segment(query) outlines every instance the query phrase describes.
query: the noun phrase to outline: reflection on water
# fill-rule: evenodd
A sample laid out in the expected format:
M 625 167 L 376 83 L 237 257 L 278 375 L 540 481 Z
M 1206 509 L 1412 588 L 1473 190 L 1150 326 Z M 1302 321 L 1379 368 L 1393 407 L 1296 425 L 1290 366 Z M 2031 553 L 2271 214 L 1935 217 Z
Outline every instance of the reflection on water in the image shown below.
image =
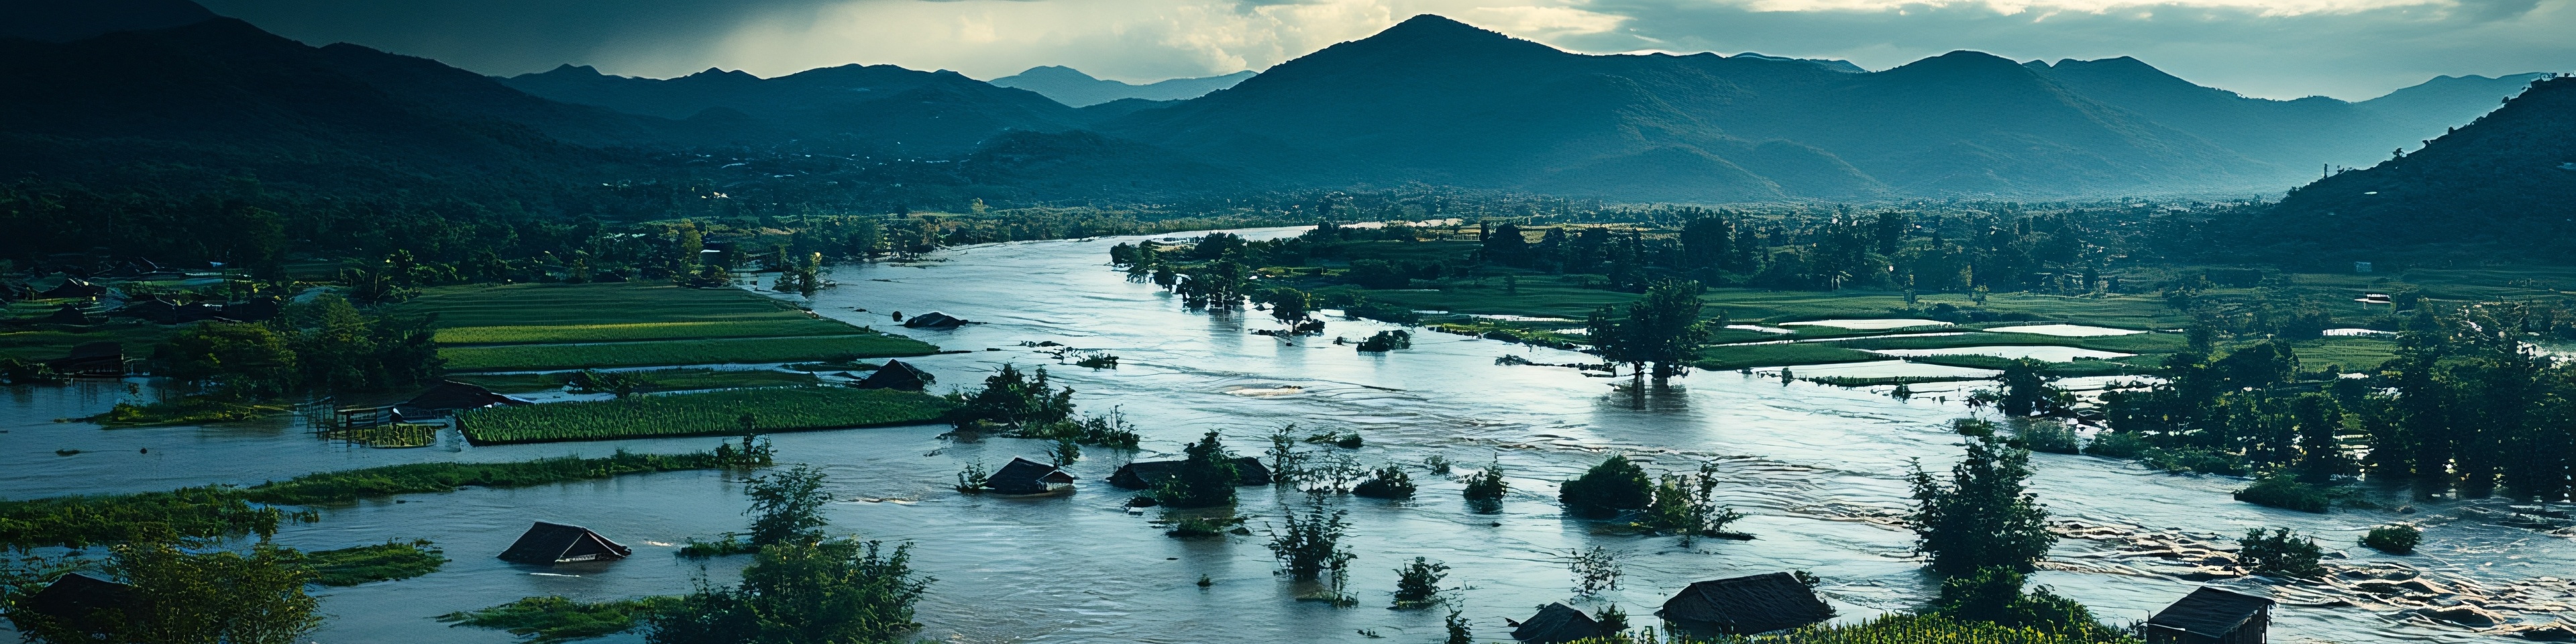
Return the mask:
M 1442 611 L 1385 611 L 1398 563 L 1419 556 L 1448 563 L 1478 633 L 1492 640 L 1539 604 L 1571 597 L 1563 553 L 1598 545 L 1622 552 L 1627 578 L 1600 599 L 1642 616 L 1690 580 L 1792 569 L 1814 571 L 1845 620 L 1916 606 L 1931 593 L 1906 531 L 1889 524 L 1907 505 L 1903 476 L 1914 463 L 1942 469 L 1960 452 L 1944 421 L 1966 412 L 1956 396 L 1897 400 L 1880 391 L 1795 384 L 1733 372 L 1704 372 L 1632 390 L 1628 378 L 1593 378 L 1571 369 L 1494 364 L 1508 353 L 1546 364 L 1585 361 L 1579 354 L 1440 334 L 1416 334 L 1414 349 L 1374 355 L 1332 344 L 1391 326 L 1334 319 L 1325 337 L 1278 339 L 1248 333 L 1276 325 L 1261 315 L 1184 313 L 1168 296 L 1102 266 L 1113 239 L 1001 244 L 946 251 L 924 266 L 841 266 L 812 307 L 823 315 L 886 327 L 885 311 L 943 311 L 981 324 L 909 334 L 963 353 L 919 359 L 948 386 L 971 384 L 1002 363 L 1046 364 L 1087 410 L 1121 409 L 1148 439 L 1133 456 L 1096 448 L 1070 469 L 1085 481 L 1075 496 L 1031 499 L 960 496 L 947 488 L 963 465 L 1038 456 L 1046 445 L 1012 438 L 952 443 L 931 426 L 776 435 L 783 460 L 826 466 L 841 499 L 830 511 L 836 530 L 915 544 L 915 566 L 938 579 L 919 611 L 926 639 L 984 642 L 1362 641 L 1361 629 L 1414 642 L 1439 636 Z M 669 473 L 531 489 L 459 491 L 327 509 L 321 523 L 288 527 L 277 538 L 288 546 L 326 548 L 422 537 L 438 541 L 456 562 L 422 579 L 324 591 L 332 621 L 320 641 L 511 642 L 507 633 L 441 627 L 433 616 L 539 594 L 599 599 L 682 592 L 697 578 L 729 579 L 741 561 L 692 562 L 669 556 L 670 544 L 742 527 L 740 490 L 727 474 Z M 1478 512 L 1459 497 L 1460 484 L 1415 470 L 1423 491 L 1415 501 L 1324 500 L 1351 513 L 1358 609 L 1291 601 L 1298 591 L 1276 578 L 1260 534 L 1306 496 L 1248 487 L 1241 509 L 1256 535 L 1181 542 L 1121 507 L 1129 494 L 1099 482 L 1125 460 L 1174 457 L 1182 442 L 1214 428 L 1240 453 L 1257 454 L 1269 430 L 1292 422 L 1307 430 L 1359 430 L 1363 449 L 1317 447 L 1373 466 L 1442 456 L 1466 469 L 1499 462 L 1514 490 L 1497 513 Z M 109 430 L 52 420 L 96 413 L 125 395 L 112 383 L 10 390 L 0 434 L 0 497 L 153 490 L 211 482 L 251 483 L 313 471 L 431 460 L 511 460 L 553 455 L 707 449 L 715 438 L 381 451 L 320 441 L 285 425 Z M 2395 513 L 2300 514 L 2233 502 L 2226 495 L 2240 480 L 2159 475 L 2111 460 L 2041 453 L 2034 487 L 2057 518 L 2227 536 L 2257 525 L 2294 527 L 2338 548 Z M 1671 539 L 1611 535 L 1557 513 L 1553 485 L 1616 450 L 1668 471 L 1715 459 L 1732 482 L 1721 490 L 1758 541 L 1705 540 L 1686 550 Z M 2576 577 L 2567 541 L 2509 528 L 2434 522 L 2422 555 L 2396 559 L 2353 548 L 2356 559 L 2391 559 L 2498 583 L 2540 576 Z M 638 556 L 614 564 L 538 570 L 491 559 L 533 519 L 585 525 L 638 548 Z M 2393 622 L 2362 609 L 2283 607 L 2274 632 L 2285 641 L 2468 641 L 2467 630 Z M 2036 578 L 2116 619 L 2135 619 L 2183 594 L 2192 584 L 2168 578 L 2047 570 Z M 1022 341 L 1051 341 L 1121 356 L 1114 371 L 1062 366 Z M 2071 539 L 2058 548 L 2071 556 L 2101 546 Z

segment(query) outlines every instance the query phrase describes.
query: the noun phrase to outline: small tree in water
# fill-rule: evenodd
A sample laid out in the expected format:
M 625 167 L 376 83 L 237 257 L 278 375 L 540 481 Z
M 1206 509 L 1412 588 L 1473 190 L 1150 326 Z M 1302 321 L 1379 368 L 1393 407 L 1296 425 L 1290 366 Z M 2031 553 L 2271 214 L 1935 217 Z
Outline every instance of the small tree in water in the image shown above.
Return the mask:
M 2028 463 L 2029 451 L 2010 446 L 1989 433 L 1968 444 L 1966 458 L 1952 468 L 1949 482 L 1944 483 L 1917 466 L 1910 480 L 1918 507 L 1910 521 L 1918 536 L 1918 549 L 1931 556 L 1931 566 L 1936 572 L 1959 576 L 1991 565 L 2026 571 L 2043 556 L 2056 537 L 2047 530 L 2045 510 L 2023 484 L 2031 473 Z
M 1642 515 L 1640 524 L 1651 529 L 1669 531 L 1680 535 L 1682 543 L 1687 548 L 1698 537 L 1724 537 L 1747 538 L 1747 536 L 1725 531 L 1727 525 L 1745 516 L 1730 507 L 1719 506 L 1714 494 L 1718 481 L 1716 463 L 1703 463 L 1694 474 L 1666 474 L 1661 477 L 1653 492 L 1653 499 Z
M 125 615 L 128 619 L 108 624 L 113 630 L 101 636 L 24 607 L 6 613 L 21 637 L 30 642 L 218 642 L 230 644 L 295 644 L 323 625 L 317 599 L 305 594 L 315 572 L 298 561 L 298 553 L 263 542 L 254 544 L 248 553 L 200 550 L 211 543 L 181 541 L 163 529 L 137 541 L 111 547 L 108 571 L 131 587 L 132 605 L 145 608 Z M 33 593 L 36 580 L 27 578 L 24 592 Z
M 1340 542 L 1347 529 L 1346 512 L 1338 511 L 1327 514 L 1318 506 L 1310 509 L 1302 520 L 1292 510 L 1285 519 L 1284 529 L 1274 533 L 1267 546 L 1292 579 L 1299 581 L 1322 581 L 1329 571 L 1328 584 L 1338 599 L 1347 577 L 1349 562 L 1356 556 Z
M 821 516 L 822 509 L 831 499 L 824 487 L 827 477 L 820 469 L 809 465 L 799 465 L 792 469 L 751 480 L 745 491 L 752 501 L 747 513 L 753 515 L 748 536 L 752 545 L 759 546 L 787 543 L 806 543 L 821 539 L 820 528 L 829 522 Z
M 1438 585 L 1444 579 L 1449 567 L 1443 563 L 1431 562 L 1422 557 L 1416 557 L 1410 564 L 1397 570 L 1399 576 L 1397 589 L 1394 594 L 1394 608 L 1417 608 L 1427 606 L 1437 601 L 1437 595 L 1440 591 Z
M 1597 518 L 1613 517 L 1623 510 L 1645 509 L 1653 500 L 1654 483 L 1643 469 L 1621 455 L 1613 455 L 1575 479 L 1564 482 L 1560 489 L 1560 501 L 1570 511 L 1582 516 Z
M 1185 447 L 1186 457 L 1174 475 L 1161 482 L 1154 491 L 1155 500 L 1163 505 L 1178 508 L 1209 507 L 1232 504 L 1235 500 L 1235 485 L 1241 478 L 1232 453 L 1223 446 L 1216 431 L 1210 430 L 1197 442 Z
M 755 562 L 744 570 L 738 588 L 703 587 L 650 614 L 645 639 L 652 644 L 764 644 L 778 642 L 893 642 L 920 626 L 912 621 L 915 605 L 933 579 L 915 576 L 909 568 L 909 543 L 887 551 L 876 541 L 833 540 L 769 546 L 761 550 Z

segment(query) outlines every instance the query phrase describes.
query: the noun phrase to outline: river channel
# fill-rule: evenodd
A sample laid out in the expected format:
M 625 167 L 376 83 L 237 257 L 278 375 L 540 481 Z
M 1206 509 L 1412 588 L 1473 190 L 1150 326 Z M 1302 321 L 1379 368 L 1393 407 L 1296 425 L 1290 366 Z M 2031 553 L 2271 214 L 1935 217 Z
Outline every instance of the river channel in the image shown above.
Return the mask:
M 1048 367 L 1086 412 L 1119 408 L 1147 438 L 1137 454 L 1094 448 L 1071 470 L 1084 480 L 1075 496 L 1031 499 L 965 496 L 948 489 L 962 465 L 1041 457 L 1046 444 L 1016 439 L 951 440 L 933 425 L 773 435 L 783 461 L 819 464 L 833 476 L 832 531 L 913 544 L 914 568 L 937 579 L 919 608 L 923 639 L 965 642 L 1287 642 L 1436 641 L 1445 610 L 1386 610 L 1397 566 L 1418 556 L 1449 564 L 1453 599 L 1483 641 L 1507 641 L 1503 618 L 1525 618 L 1541 603 L 1575 600 L 1565 554 L 1596 546 L 1623 553 L 1620 586 L 1578 606 L 1618 605 L 1644 622 L 1665 597 L 1694 580 L 1787 570 L 1810 570 L 1845 621 L 1916 607 L 1933 593 L 1907 531 L 1887 521 L 1909 505 L 1904 477 L 1913 463 L 1944 470 L 1962 451 L 1946 422 L 1969 413 L 1956 397 L 1898 400 L 1879 390 L 1835 388 L 1724 372 L 1697 372 L 1639 397 L 1573 369 L 1495 364 L 1507 353 L 1545 364 L 1588 361 L 1581 354 L 1436 333 L 1417 333 L 1412 349 L 1370 355 L 1331 342 L 1396 327 L 1333 317 L 1325 337 L 1284 340 L 1249 333 L 1278 326 L 1258 313 L 1200 314 L 1104 265 L 1115 238 L 985 245 L 944 250 L 918 264 L 841 265 L 810 306 L 822 315 L 894 330 L 887 313 L 941 311 L 976 322 L 953 330 L 904 332 L 956 352 L 916 361 L 941 380 L 935 391 L 973 384 L 1003 363 Z M 318 523 L 288 526 L 275 539 L 312 550 L 427 537 L 455 560 L 440 572 L 415 579 L 320 591 L 331 620 L 318 642 L 512 642 L 507 633 L 442 625 L 434 616 L 549 593 L 590 600 L 685 592 L 699 579 L 729 584 L 740 559 L 702 563 L 672 557 L 673 544 L 742 527 L 737 474 L 668 473 L 518 490 L 472 489 L 325 508 Z M 517 460 L 550 455 L 709 449 L 716 438 L 472 447 L 449 435 L 431 449 L 368 449 L 317 440 L 286 423 L 116 430 L 54 419 L 96 414 L 129 394 L 120 383 L 0 391 L 0 498 L 143 491 L 220 482 L 247 484 L 315 471 L 432 460 Z M 2576 546 L 2538 531 L 2447 519 L 2456 504 L 2415 502 L 2413 515 L 2375 509 L 2307 515 L 2232 501 L 2239 479 L 2158 474 L 2124 461 L 2040 453 L 2033 487 L 2054 518 L 2127 531 L 2232 538 L 2255 526 L 2295 528 L 2355 560 L 2387 560 L 2493 587 L 2576 575 Z M 1407 463 L 1423 490 L 1412 502 L 1325 498 L 1326 506 L 1349 511 L 1358 608 L 1294 601 L 1303 590 L 1276 576 L 1261 531 L 1309 497 L 1275 488 L 1246 488 L 1240 509 L 1256 535 L 1185 541 L 1162 537 L 1155 510 L 1133 515 L 1103 478 L 1128 459 L 1172 458 L 1184 441 L 1216 429 L 1239 454 L 1259 454 L 1271 429 L 1293 423 L 1306 431 L 1357 430 L 1367 443 L 1357 450 L 1307 446 L 1366 464 Z M 1615 451 L 1650 461 L 1649 470 L 1686 470 L 1713 458 L 1730 479 L 1720 493 L 1749 517 L 1733 526 L 1759 539 L 1679 545 L 1674 538 L 1621 535 L 1559 513 L 1554 484 Z M 2196 582 L 2129 565 L 2055 565 L 2033 577 L 2116 622 L 2138 620 L 2203 582 L 2267 594 L 2273 587 L 2243 579 Z M 2495 637 L 2361 606 L 2285 605 L 2271 634 L 2278 642 L 2468 641 Z M 622 562 L 538 569 L 493 559 L 533 519 L 585 525 L 638 550 Z M 1433 454 L 1468 467 L 1499 461 L 1514 490 L 1497 514 L 1470 509 L 1455 482 L 1419 467 Z M 2370 526 L 2398 519 L 2427 522 L 2421 553 L 2395 558 L 2349 544 Z M 1114 371 L 1067 366 L 1023 342 L 1050 342 L 1119 355 Z M 2100 562 L 2121 540 L 2062 539 L 2056 559 Z M 1296 228 L 1244 231 L 1254 238 L 1294 234 Z

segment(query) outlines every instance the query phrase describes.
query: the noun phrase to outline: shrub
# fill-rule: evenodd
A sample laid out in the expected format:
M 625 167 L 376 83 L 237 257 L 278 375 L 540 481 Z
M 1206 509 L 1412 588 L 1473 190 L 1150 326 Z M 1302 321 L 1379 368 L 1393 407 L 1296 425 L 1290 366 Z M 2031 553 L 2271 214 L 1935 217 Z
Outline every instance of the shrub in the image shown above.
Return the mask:
M 2290 577 L 2314 577 L 2325 571 L 2319 563 L 2323 551 L 2312 539 L 2300 536 L 2288 529 L 2276 529 L 2268 535 L 2260 528 L 2249 531 L 2239 542 L 2239 563 L 2252 573 Z
M 2073 632 L 2096 631 L 2109 635 L 2115 631 L 2100 626 L 2083 604 L 2055 595 L 2049 588 L 2043 586 L 2028 594 L 2023 593 L 2024 576 L 2015 569 L 1997 566 L 1979 569 L 1969 574 L 1948 578 L 1943 583 L 1931 613 L 1962 622 L 1988 622 L 2004 626 L 2029 628 L 2052 632 Z
M 2201 448 L 2149 448 L 2140 453 L 2141 462 L 2151 468 L 2168 472 L 2179 473 L 2189 472 L 2231 476 L 2241 476 L 2251 472 L 2251 467 L 2240 455 Z
M 956 476 L 957 483 L 953 488 L 962 493 L 980 493 L 988 483 L 990 474 L 980 462 L 966 464 Z
M 1389 499 L 1410 499 L 1416 491 L 1416 486 L 1399 466 L 1389 465 L 1374 471 L 1370 479 L 1360 482 L 1351 493 L 1363 497 Z
M 877 541 L 834 540 L 763 547 L 754 563 L 744 569 L 738 588 L 703 587 L 650 614 L 646 641 L 652 644 L 707 644 L 749 642 L 888 642 L 920 626 L 912 621 L 915 606 L 931 579 L 916 576 L 909 568 L 909 544 L 887 550 Z
M 1613 455 L 1575 479 L 1564 482 L 1560 490 L 1560 501 L 1570 511 L 1580 516 L 1599 518 L 1615 516 L 1625 510 L 1645 509 L 1652 503 L 1655 485 L 1643 469 L 1621 455 Z
M 2149 448 L 2144 438 L 2133 432 L 2109 431 L 2096 434 L 2090 444 L 2086 446 L 2085 453 L 2092 455 L 2113 458 L 2137 458 Z
M 1155 499 L 1162 505 L 1177 508 L 1209 507 L 1232 504 L 1235 500 L 1235 483 L 1241 479 L 1231 453 L 1225 449 L 1216 431 L 1210 430 L 1198 441 L 1185 448 L 1186 457 L 1174 476 L 1161 482 L 1154 490 Z
M 1284 530 L 1274 533 L 1267 546 L 1292 578 L 1299 581 L 1313 581 L 1323 578 L 1327 571 L 1331 571 L 1333 588 L 1339 589 L 1346 578 L 1348 563 L 1356 556 L 1340 543 L 1347 529 L 1346 512 L 1336 511 L 1328 515 L 1316 506 L 1302 520 L 1293 510 L 1286 516 Z
M 1403 349 L 1409 349 L 1412 343 L 1411 333 L 1403 330 L 1379 331 L 1369 338 L 1358 344 L 1357 350 L 1363 352 L 1384 352 Z
M 1576 584 L 1575 591 L 1583 596 L 1595 596 L 1603 591 L 1617 589 L 1622 570 L 1615 553 L 1599 546 L 1595 546 L 1588 550 L 1572 552 L 1568 555 L 1567 564 Z
M 1470 474 L 1463 479 L 1465 485 L 1463 495 L 1468 500 L 1486 502 L 1500 502 L 1508 491 L 1509 485 L 1502 475 L 1503 469 L 1497 464 Z
M 1696 537 L 1750 537 L 1724 531 L 1726 525 L 1745 516 L 1729 507 L 1720 507 L 1713 494 L 1717 484 L 1716 464 L 1703 463 L 1696 473 L 1685 475 L 1668 474 L 1661 477 L 1653 491 L 1652 500 L 1641 516 L 1638 525 L 1649 529 L 1680 534 L 1685 547 Z
M 828 524 L 821 511 L 831 500 L 831 494 L 823 488 L 827 477 L 820 469 L 810 465 L 800 465 L 791 469 L 752 479 L 744 489 L 751 502 L 745 513 L 753 516 L 747 535 L 749 543 L 756 546 L 815 541 L 821 539 L 820 528 Z
M 2016 431 L 2016 438 L 2023 446 L 2032 451 L 2065 454 L 2079 454 L 2081 445 L 2075 430 L 2062 423 L 2040 420 L 2022 423 Z
M 474 627 L 507 631 L 511 634 L 530 637 L 526 644 L 549 644 L 601 637 L 632 630 L 643 624 L 643 620 L 659 607 L 670 604 L 676 598 L 660 597 L 592 603 L 580 602 L 559 596 L 525 598 L 508 603 L 478 610 L 451 613 L 438 617 L 439 621 Z
M 1396 570 L 1399 574 L 1397 589 L 1394 594 L 1394 608 L 1413 608 L 1427 606 L 1437 601 L 1438 585 L 1444 578 L 1449 567 L 1442 563 L 1430 562 L 1422 557 L 1416 557 L 1411 564 Z
M 303 563 L 315 572 L 314 582 L 326 586 L 351 586 L 369 582 L 405 579 L 425 575 L 438 569 L 449 560 L 427 540 L 416 540 L 408 543 L 390 542 L 383 544 L 303 553 Z
M 1424 459 L 1424 465 L 1431 473 L 1439 475 L 1447 475 L 1452 471 L 1453 463 L 1443 455 L 1432 455 Z
M 1229 526 L 1243 522 L 1240 518 L 1229 516 L 1222 517 L 1191 517 L 1183 518 L 1173 523 L 1171 528 L 1164 533 L 1169 537 L 1187 539 L 1214 537 L 1223 534 Z
M 2318 486 L 2297 481 L 2293 477 L 2282 474 L 2272 474 L 2258 480 L 2253 484 L 2232 494 L 2236 500 L 2265 506 L 2317 513 L 2323 513 L 2329 510 L 2331 501 L 2324 489 Z
M 2421 541 L 2421 531 L 2412 526 L 2399 524 L 2375 527 L 2360 540 L 2361 544 L 2386 553 L 2403 555 L 2412 554 Z

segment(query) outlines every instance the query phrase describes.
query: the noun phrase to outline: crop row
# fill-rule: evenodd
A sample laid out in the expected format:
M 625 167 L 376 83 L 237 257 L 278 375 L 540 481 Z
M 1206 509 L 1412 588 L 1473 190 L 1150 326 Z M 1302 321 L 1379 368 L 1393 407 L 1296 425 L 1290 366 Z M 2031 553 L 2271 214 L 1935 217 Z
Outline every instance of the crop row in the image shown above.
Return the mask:
M 519 443 L 701 435 L 726 435 L 743 433 L 742 418 L 750 416 L 753 431 L 764 432 L 843 428 L 928 422 L 938 419 L 952 405 L 944 399 L 916 392 L 889 390 L 862 390 L 840 387 L 788 387 L 642 396 L 625 399 L 486 408 L 464 412 L 458 418 L 459 429 L 475 444 Z

